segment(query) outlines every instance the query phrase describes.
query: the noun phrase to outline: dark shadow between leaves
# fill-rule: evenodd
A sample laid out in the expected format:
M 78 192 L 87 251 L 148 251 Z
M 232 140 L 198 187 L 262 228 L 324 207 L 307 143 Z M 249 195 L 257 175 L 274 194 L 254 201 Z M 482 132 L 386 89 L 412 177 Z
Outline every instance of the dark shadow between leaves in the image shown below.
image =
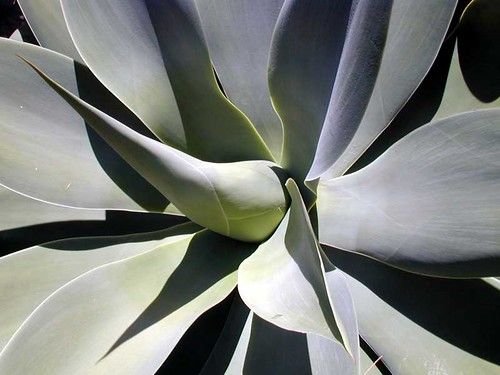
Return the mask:
M 254 251 L 257 245 L 236 241 L 209 231 L 203 231 L 195 235 L 191 241 L 183 259 L 176 269 L 168 279 L 160 293 L 124 332 L 100 360 L 103 359 L 122 344 L 149 327 L 155 324 L 194 299 L 227 275 L 229 270 L 235 271 L 241 262 Z
M 263 374 L 261 375 L 288 374 L 306 375 L 311 374 L 310 360 L 308 352 L 307 338 L 305 334 L 295 332 L 282 329 L 260 318 L 254 314 L 252 322 L 250 339 L 244 365 L 243 374 Z
M 169 204 L 168 200 L 112 149 L 94 130 L 87 126 L 88 137 L 96 158 L 103 169 L 108 175 L 122 190 L 126 194 L 144 209 L 159 212 L 163 211 Z M 74 67 L 80 98 L 143 135 L 156 139 L 149 129 L 122 103 L 99 82 L 87 67 L 75 62 Z
M 203 375 L 208 375 L 224 373 L 228 367 L 230 363 L 249 315 L 250 311 L 241 298 L 237 290 L 233 292 L 231 309 L 229 311 L 225 324 L 217 341 L 200 374 Z
M 177 374 L 192 375 L 199 374 L 210 356 L 225 326 L 235 293 L 234 291 L 223 301 L 206 312 L 196 320 L 190 328 L 186 332 L 158 371 L 158 374 Z M 208 374 L 216 374 L 222 372 L 212 372 Z
M 458 52 L 460 65 L 466 84 L 475 97 L 481 101 L 487 103 L 494 101 L 500 97 L 500 49 L 498 46 L 500 38 L 500 1 L 479 0 L 475 0 L 467 9 L 462 18 L 458 32 Z
M 467 352 L 496 364 L 500 364 L 500 353 L 497 349 L 497 336 L 500 331 L 500 321 L 497 316 L 500 309 L 500 298 L 496 289 L 479 279 L 447 279 L 427 277 L 405 272 L 365 257 L 326 246 L 323 246 L 331 261 L 341 269 L 365 285 L 380 298 L 409 319 L 420 326 L 449 343 Z
M 379 360 L 380 356 L 376 353 L 373 350 L 360 336 L 360 345 L 361 349 L 365 352 L 372 362 L 375 363 L 376 368 L 377 368 L 382 375 L 392 375 L 390 371 L 386 366 L 383 361 L 383 358 Z
M 6 255 L 12 252 L 43 243 L 73 237 L 112 236 L 155 231 L 167 228 L 187 221 L 186 217 L 168 215 L 118 211 L 106 211 L 106 216 L 105 220 L 80 221 L 65 221 L 48 223 L 0 231 L 0 256 Z

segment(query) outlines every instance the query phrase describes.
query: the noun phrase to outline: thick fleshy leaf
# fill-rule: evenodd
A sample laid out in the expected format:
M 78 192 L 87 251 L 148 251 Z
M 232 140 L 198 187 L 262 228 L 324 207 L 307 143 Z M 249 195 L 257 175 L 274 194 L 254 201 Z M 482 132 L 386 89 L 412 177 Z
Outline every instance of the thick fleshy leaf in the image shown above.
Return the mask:
M 81 57 L 75 47 L 68 31 L 61 7 L 60 0 L 17 0 L 27 21 L 41 46 L 45 47 L 49 49 L 63 54 L 82 63 Z
M 169 202 L 125 162 L 90 129 L 86 127 L 84 121 L 16 55 L 20 55 L 29 59 L 45 70 L 72 92 L 80 95 L 91 102 L 97 101 L 108 110 L 122 113 L 120 106 L 92 76 L 86 68 L 59 54 L 35 46 L 6 39 L 0 39 L 0 138 L 0 183 L 14 190 L 41 200 L 72 207 L 111 209 L 164 211 Z
M 337 75 L 316 150 L 314 160 L 308 174 L 308 179 L 313 180 L 320 176 L 344 151 L 354 135 L 360 123 L 373 91 L 379 69 L 387 35 L 389 21 L 391 16 L 392 0 L 372 2 L 357 2 L 353 8 L 352 13 Z
M 280 374 L 284 373 L 303 374 L 332 374 L 353 375 L 358 373 L 352 359 L 341 346 L 329 340 L 319 336 L 284 330 L 260 318 L 249 311 L 239 297 L 236 296 L 225 326 L 213 351 L 202 372 L 203 375 L 216 374 Z
M 105 220 L 105 212 L 101 210 L 90 210 L 74 209 L 48 204 L 16 193 L 0 185 L 0 231 L 44 223 L 73 220 Z
M 87 373 L 111 373 L 136 374 L 153 373 L 169 354 L 188 327 L 204 312 L 225 298 L 236 286 L 238 265 L 252 250 L 250 245 L 235 241 L 208 231 L 204 231 L 192 236 L 180 236 L 177 240 L 140 255 L 99 267 L 75 279 L 55 292 L 36 309 L 15 334 L 0 355 L 0 369 L 2 373 L 17 374 L 35 373 L 42 369 L 50 374 Z
M 285 178 L 284 172 L 274 163 L 260 160 L 229 163 L 214 163 L 202 161 L 169 146 L 142 135 L 88 104 L 58 84 L 29 62 L 26 61 L 43 79 L 77 111 L 96 132 L 136 170 L 163 194 L 171 200 L 181 212 L 197 223 L 217 232 L 239 240 L 257 242 L 269 237 L 283 217 L 288 203 L 288 197 L 282 186 Z
M 499 86 L 492 77 L 500 74 L 496 74 L 486 67 L 480 71 L 461 63 L 462 60 L 472 60 L 480 64 L 500 66 L 500 56 L 495 57 L 496 36 L 500 34 L 500 23 L 495 22 L 498 17 L 481 17 L 476 14 L 471 17 L 469 11 L 475 7 L 467 7 L 463 15 L 463 8 L 468 4 L 464 3 L 459 6 L 454 16 L 457 23 L 448 34 L 431 69 L 410 99 L 390 124 L 359 159 L 350 167 L 347 173 L 351 173 L 369 164 L 384 152 L 397 141 L 419 127 L 429 122 L 434 121 L 460 113 L 474 110 L 500 107 L 500 98 L 493 99 L 492 95 Z M 489 7 L 490 1 L 475 1 L 474 5 L 481 5 L 479 9 L 486 8 L 480 14 L 494 15 L 495 11 Z M 473 81 L 482 83 L 474 89 L 471 89 L 471 74 Z M 460 41 L 460 49 L 457 45 L 457 34 Z M 490 99 L 483 101 L 485 97 Z
M 284 137 L 283 164 L 297 181 L 302 181 L 313 159 L 317 142 L 328 106 L 332 88 L 341 54 L 351 9 L 352 0 L 330 1 L 313 1 L 285 0 L 277 22 L 272 41 L 269 65 L 269 86 L 273 104 L 283 123 Z
M 224 97 L 217 85 L 201 28 L 198 14 L 194 0 L 183 1 L 177 0 L 160 1 L 156 0 L 115 0 L 89 1 L 61 0 L 69 29 L 76 45 L 88 66 L 105 85 L 143 120 L 160 139 L 169 144 L 202 159 L 213 161 L 235 161 L 253 159 L 268 159 L 272 158 L 261 138 L 246 117 Z
M 0 258 L 0 303 L 2 307 L 0 314 L 0 348 L 3 348 L 12 335 L 35 308 L 46 298 L 60 287 L 86 272 L 102 265 L 133 256 L 151 250 L 160 245 L 172 242 L 172 239 L 165 237 L 191 233 L 201 229 L 194 225 L 188 224 L 157 232 L 143 234 L 109 237 L 86 237 L 57 241 L 23 250 Z
M 238 276 L 238 289 L 243 300 L 251 310 L 262 318 L 282 328 L 299 332 L 316 334 L 342 344 L 353 355 L 355 349 L 349 339 L 349 333 L 343 319 L 345 305 L 351 300 L 347 289 L 334 291 L 335 295 L 328 291 L 326 274 L 319 246 L 316 240 L 307 213 L 296 184 L 289 179 L 286 185 L 292 199 L 291 207 L 270 239 L 260 245 L 256 251 L 240 265 Z
M 196 0 L 208 46 L 213 64 L 224 89 L 225 94 L 243 111 L 248 115 L 272 152 L 276 160 L 280 160 L 283 138 L 281 121 L 272 107 L 268 85 L 268 64 L 272 33 L 284 0 L 226 0 L 222 1 L 206 0 Z
M 358 128 L 346 150 L 339 157 L 337 151 L 329 149 L 331 137 L 343 132 L 343 129 L 333 131 L 327 126 L 322 134 L 315 164 L 308 178 L 313 179 L 319 176 L 327 170 L 326 176 L 330 178 L 343 174 L 348 168 L 367 148 L 393 119 L 421 82 L 431 66 L 438 52 L 447 30 L 455 9 L 456 0 L 425 1 L 417 4 L 403 0 L 393 0 L 391 9 L 385 45 L 381 53 L 381 62 L 376 77 L 365 78 L 360 82 L 360 86 L 353 94 L 357 99 L 357 95 L 365 95 L 370 86 L 375 78 L 375 84 L 371 90 L 371 94 L 366 106 L 361 106 L 356 109 L 361 112 L 352 115 L 357 119 L 361 117 Z M 355 99 L 350 97 L 349 104 Z M 332 123 L 333 129 L 336 124 Z
M 362 256 L 334 249 L 326 249 L 330 257 L 341 270 L 352 276 L 348 278 L 355 303 L 360 330 L 360 334 L 393 375 L 448 374 L 476 374 L 493 375 L 499 373 L 500 357 L 496 345 L 498 340 L 497 333 L 500 328 L 497 313 L 500 307 L 500 298 L 497 290 L 480 280 L 454 280 L 421 276 L 402 271 L 385 265 Z
M 426 125 L 400 140 L 374 162 L 362 170 L 342 177 L 320 182 L 318 189 L 319 238 L 322 243 L 367 255 L 389 264 L 412 271 L 431 275 L 464 277 L 497 275 L 500 271 L 500 217 L 498 213 L 499 200 L 498 189 L 500 174 L 498 159 L 500 151 L 500 109 L 465 113 Z

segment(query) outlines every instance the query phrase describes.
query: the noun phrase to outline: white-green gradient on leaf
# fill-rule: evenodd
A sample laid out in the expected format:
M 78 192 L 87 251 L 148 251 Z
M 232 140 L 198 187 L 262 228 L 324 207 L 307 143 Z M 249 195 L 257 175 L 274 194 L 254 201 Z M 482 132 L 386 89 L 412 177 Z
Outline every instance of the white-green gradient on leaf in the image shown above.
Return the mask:
M 498 342 L 500 301 L 500 105 L 500 2 L 496 0 L 19 0 L 27 23 L 8 30 L 31 28 L 40 46 L 0 37 L 0 374 L 47 375 L 90 374 L 367 375 L 496 375 L 500 368 Z

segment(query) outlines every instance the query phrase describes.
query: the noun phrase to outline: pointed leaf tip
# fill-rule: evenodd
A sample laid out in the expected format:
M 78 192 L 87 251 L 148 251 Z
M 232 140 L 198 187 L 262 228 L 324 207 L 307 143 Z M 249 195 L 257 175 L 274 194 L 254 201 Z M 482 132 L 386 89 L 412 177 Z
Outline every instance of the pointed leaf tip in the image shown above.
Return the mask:
M 142 135 L 85 102 L 64 88 L 27 60 L 22 58 L 86 121 L 119 155 L 175 205 L 181 212 L 195 222 L 218 233 L 243 241 L 258 242 L 268 238 L 277 226 L 285 214 L 289 199 L 283 185 L 285 177 L 284 171 L 272 162 L 262 160 L 227 163 L 210 163 L 195 158 L 183 152 Z

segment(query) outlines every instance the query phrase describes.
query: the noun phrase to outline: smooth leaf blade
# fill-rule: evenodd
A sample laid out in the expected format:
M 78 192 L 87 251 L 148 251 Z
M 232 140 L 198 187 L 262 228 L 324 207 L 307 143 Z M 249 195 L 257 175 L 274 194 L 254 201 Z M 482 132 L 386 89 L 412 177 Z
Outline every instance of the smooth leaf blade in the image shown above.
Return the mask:
M 123 113 L 118 101 L 112 99 L 84 67 L 57 53 L 35 46 L 6 39 L 0 39 L 0 94 L 0 128 L 2 140 L 0 147 L 0 183 L 11 189 L 41 200 L 61 205 L 80 208 L 121 209 L 135 211 L 164 211 L 170 203 L 129 166 L 90 129 L 86 127 L 84 121 L 25 64 L 16 55 L 24 56 L 50 74 L 76 95 L 80 95 L 90 101 L 97 101 L 108 109 Z
M 189 224 L 151 233 L 109 237 L 85 237 L 51 242 L 46 244 L 29 248 L 0 258 L 0 287 L 2 291 L 0 298 L 1 305 L 0 318 L 2 322 L 0 329 L 0 347 L 3 348 L 12 335 L 35 308 L 46 298 L 60 287 L 88 271 L 105 264 L 140 254 L 172 241 L 171 236 L 193 233 L 202 228 Z
M 500 110 L 493 109 L 460 114 L 422 127 L 399 141 L 368 167 L 349 175 L 321 182 L 318 189 L 319 238 L 322 243 L 367 255 L 381 261 L 410 271 L 433 275 L 467 277 L 497 275 L 500 269 L 500 224 L 498 187 L 500 180 L 500 170 L 498 161 L 500 138 Z
M 334 1 L 311 1 L 285 0 L 273 33 L 269 64 L 269 86 L 273 105 L 283 122 L 284 138 L 282 163 L 297 181 L 302 181 L 307 173 L 313 159 L 318 139 L 327 109 L 341 54 L 350 13 L 352 0 Z
M 42 3 L 38 0 L 19 0 L 18 2 L 29 25 L 41 46 L 63 54 L 79 62 L 84 62 L 74 45 L 65 22 L 61 5 L 60 0 L 46 0 Z
M 315 180 L 337 160 L 349 144 L 357 130 L 373 93 L 385 46 L 392 7 L 392 0 L 374 2 L 357 2 L 353 7 L 336 79 L 332 91 L 324 121 L 322 125 L 313 162 L 307 176 L 307 180 Z
M 470 279 L 466 280 L 438 278 L 412 274 L 383 264 L 363 256 L 327 247 L 327 253 L 332 261 L 348 275 L 348 281 L 357 311 L 360 334 L 363 339 L 375 353 L 373 359 L 381 357 L 384 367 L 394 374 L 416 375 L 439 371 L 450 374 L 473 374 L 477 373 L 493 375 L 499 371 L 500 359 L 496 346 L 499 323 L 496 314 L 500 305 L 498 290 L 481 280 Z
M 256 252 L 241 264 L 238 274 L 238 289 L 243 300 L 253 311 L 262 318 L 282 328 L 300 332 L 317 334 L 341 344 L 353 355 L 354 349 L 347 337 L 346 326 L 334 312 L 343 299 L 349 299 L 349 295 L 338 295 L 336 300 L 332 300 L 328 290 L 324 267 L 319 246 L 315 239 L 306 210 L 297 187 L 291 179 L 286 185 L 292 199 L 291 207 L 271 238 L 259 246 Z
M 267 71 L 272 33 L 284 0 L 241 0 L 233 1 L 196 0 L 199 11 L 211 58 L 218 76 L 226 94 L 239 108 L 247 114 L 269 147 L 277 161 L 280 161 L 283 137 L 281 121 L 272 107 L 268 86 Z
M 449 1 L 445 0 L 425 2 L 417 4 L 408 2 L 404 0 L 393 0 L 392 4 L 384 50 L 382 56 L 374 87 L 360 123 L 350 143 L 340 157 L 336 159 L 337 155 L 336 149 L 332 151 L 334 157 L 329 160 L 330 166 L 326 163 L 308 178 L 313 179 L 323 172 L 325 178 L 336 177 L 343 174 L 390 123 L 421 82 L 431 66 L 438 52 L 446 33 L 456 6 L 456 0 Z M 320 149 L 320 153 L 328 154 L 328 143 L 326 137 L 324 147 Z
M 61 288 L 44 301 L 14 335 L 0 355 L 0 368 L 2 372 L 13 374 L 35 373 L 40 369 L 40 363 L 49 373 L 109 373 L 118 372 L 132 374 L 153 373 L 167 357 L 183 334 L 198 316 L 222 300 L 234 289 L 237 279 L 236 271 L 239 263 L 251 252 L 249 245 L 237 242 L 209 232 L 205 231 L 193 236 L 180 236 L 178 240 L 145 253 L 97 268 L 79 277 Z
M 101 210 L 92 210 L 74 209 L 58 206 L 35 200 L 12 191 L 0 185 L 0 212 L 2 212 L 0 219 L 0 231 L 2 231 L 39 224 L 54 222 L 59 222 L 73 220 L 105 220 L 105 212 Z
M 86 63 L 101 81 L 142 119 L 162 141 L 204 160 L 223 162 L 257 159 L 272 159 L 269 151 L 249 120 L 224 97 L 217 85 L 200 24 L 199 16 L 194 0 L 185 1 L 173 0 L 165 1 L 143 0 L 105 0 L 100 2 L 63 0 L 62 4 L 70 32 Z
M 29 61 L 25 60 L 40 76 L 49 85 L 71 105 L 99 135 L 107 143 L 128 163 L 161 193 L 173 202 L 180 211 L 195 222 L 217 232 L 239 240 L 254 242 L 261 241 L 269 236 L 283 217 L 289 200 L 283 186 L 285 174 L 278 166 L 271 162 L 258 160 L 229 163 L 213 163 L 202 161 L 169 146 L 142 135 L 80 99 L 53 80 Z

